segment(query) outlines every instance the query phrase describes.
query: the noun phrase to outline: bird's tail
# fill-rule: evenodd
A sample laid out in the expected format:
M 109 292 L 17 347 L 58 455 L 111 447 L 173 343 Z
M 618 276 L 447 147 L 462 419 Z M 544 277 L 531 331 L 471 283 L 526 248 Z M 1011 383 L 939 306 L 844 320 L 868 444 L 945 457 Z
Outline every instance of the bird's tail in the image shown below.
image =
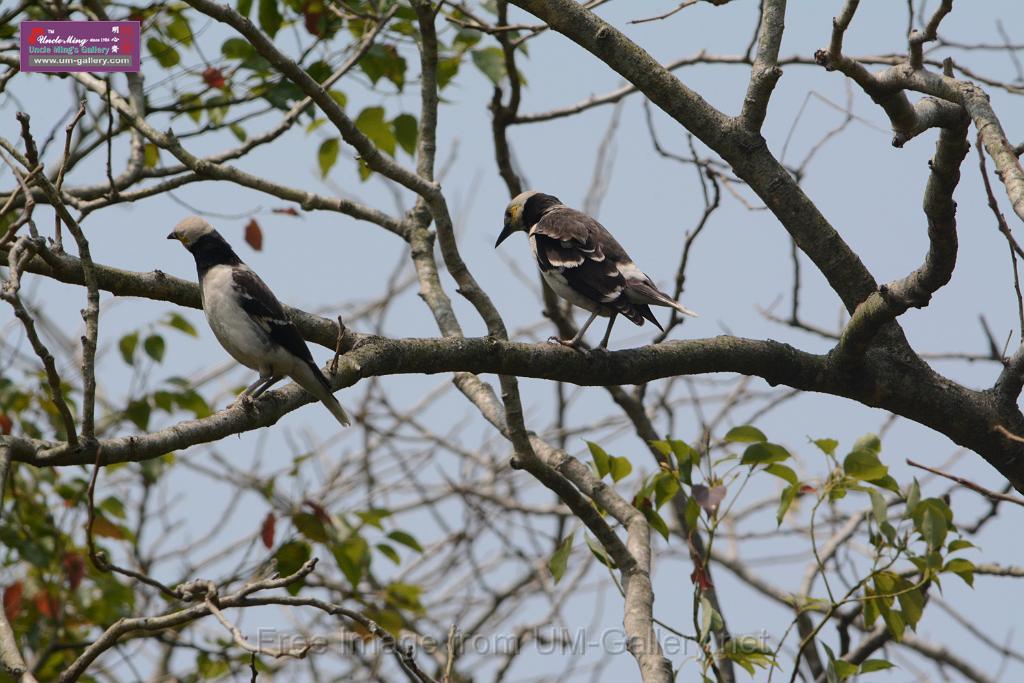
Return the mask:
M 639 280 L 627 280 L 627 298 L 636 303 L 643 303 L 670 307 L 675 309 L 681 314 L 693 317 L 699 317 L 697 313 L 684 307 L 667 294 L 659 290 L 651 284 L 647 282 Z
M 678 302 L 666 296 L 665 304 L 673 308 L 683 315 L 694 317 L 699 317 L 699 314 L 683 306 Z
M 312 362 L 298 365 L 292 378 L 305 390 L 323 403 L 340 424 L 347 427 L 351 422 L 349 416 L 330 390 L 330 384 L 319 368 Z

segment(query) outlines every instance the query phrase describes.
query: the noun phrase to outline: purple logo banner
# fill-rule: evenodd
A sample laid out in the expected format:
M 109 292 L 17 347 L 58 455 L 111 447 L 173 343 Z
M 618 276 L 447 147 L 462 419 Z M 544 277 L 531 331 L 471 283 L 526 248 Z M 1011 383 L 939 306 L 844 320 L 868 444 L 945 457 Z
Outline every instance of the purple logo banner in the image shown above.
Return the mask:
M 140 21 L 22 21 L 20 25 L 20 36 L 21 72 L 138 72 L 140 68 Z

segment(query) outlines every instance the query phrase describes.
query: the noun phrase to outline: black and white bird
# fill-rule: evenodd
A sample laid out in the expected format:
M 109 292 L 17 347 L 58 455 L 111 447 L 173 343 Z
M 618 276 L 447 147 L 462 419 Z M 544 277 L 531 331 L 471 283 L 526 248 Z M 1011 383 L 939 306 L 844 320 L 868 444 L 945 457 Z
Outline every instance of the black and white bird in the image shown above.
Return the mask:
M 579 346 L 586 331 L 597 316 L 610 317 L 600 348 L 606 348 L 616 316 L 621 314 L 640 327 L 646 320 L 663 329 L 651 311 L 650 305 L 670 307 L 685 315 L 698 316 L 658 289 L 651 279 L 640 270 L 611 234 L 594 218 L 566 206 L 556 197 L 534 191 L 519 193 L 505 209 L 503 229 L 495 244 L 495 248 L 514 232 L 521 231 L 527 232 L 531 248 L 545 281 L 557 295 L 590 312 L 590 316 L 572 340 L 555 339 L 560 343 L 575 348 Z
M 241 364 L 259 372 L 259 378 L 245 389 L 236 400 L 255 399 L 286 375 L 326 406 L 341 425 L 348 426 L 350 422 L 348 415 L 333 395 L 328 380 L 314 361 L 307 345 L 273 293 L 260 277 L 239 258 L 225 239 L 204 219 L 193 215 L 181 221 L 167 237 L 181 242 L 194 256 L 200 285 L 203 309 L 214 335 L 227 352 Z

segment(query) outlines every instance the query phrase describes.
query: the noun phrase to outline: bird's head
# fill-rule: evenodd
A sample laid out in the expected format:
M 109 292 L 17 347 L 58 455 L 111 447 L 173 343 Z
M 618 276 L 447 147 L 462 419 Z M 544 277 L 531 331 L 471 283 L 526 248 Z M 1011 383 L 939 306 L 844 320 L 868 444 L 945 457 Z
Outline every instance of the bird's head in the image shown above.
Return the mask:
M 519 231 L 527 231 L 543 214 L 546 210 L 561 203 L 557 198 L 535 191 L 526 191 L 513 198 L 505 210 L 503 228 L 496 242 L 495 247 L 499 245 L 513 233 Z
M 203 218 L 196 216 L 190 216 L 179 222 L 167 237 L 167 239 L 175 239 L 181 242 L 186 248 L 190 248 L 201 238 L 207 235 L 213 234 L 217 234 L 213 227 Z

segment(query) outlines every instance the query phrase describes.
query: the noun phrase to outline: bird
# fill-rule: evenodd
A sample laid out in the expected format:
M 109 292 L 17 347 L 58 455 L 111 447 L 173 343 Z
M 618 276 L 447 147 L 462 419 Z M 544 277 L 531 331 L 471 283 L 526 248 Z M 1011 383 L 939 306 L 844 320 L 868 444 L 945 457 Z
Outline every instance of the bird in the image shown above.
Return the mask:
M 545 282 L 560 297 L 592 314 L 571 340 L 552 337 L 553 341 L 578 350 L 588 328 L 597 316 L 609 317 L 608 326 L 599 347 L 606 350 L 615 318 L 621 314 L 640 327 L 647 321 L 664 330 L 651 311 L 650 305 L 671 307 L 683 315 L 697 317 L 697 313 L 684 307 L 667 294 L 659 290 L 650 277 L 641 271 L 612 235 L 596 219 L 565 205 L 556 197 L 536 191 L 525 191 L 513 198 L 505 210 L 503 228 L 495 244 L 495 249 L 514 232 L 527 232 L 530 246 Z
M 197 216 L 190 216 L 180 221 L 166 238 L 178 240 L 194 257 L 200 286 L 202 306 L 209 325 L 222 347 L 239 363 L 258 372 L 260 377 L 242 392 L 231 406 L 246 400 L 253 401 L 285 376 L 289 377 L 310 394 L 323 403 L 342 426 L 350 425 L 350 418 L 332 393 L 329 381 L 314 361 L 306 343 L 274 294 L 259 276 L 239 258 L 230 245 L 206 220 Z

